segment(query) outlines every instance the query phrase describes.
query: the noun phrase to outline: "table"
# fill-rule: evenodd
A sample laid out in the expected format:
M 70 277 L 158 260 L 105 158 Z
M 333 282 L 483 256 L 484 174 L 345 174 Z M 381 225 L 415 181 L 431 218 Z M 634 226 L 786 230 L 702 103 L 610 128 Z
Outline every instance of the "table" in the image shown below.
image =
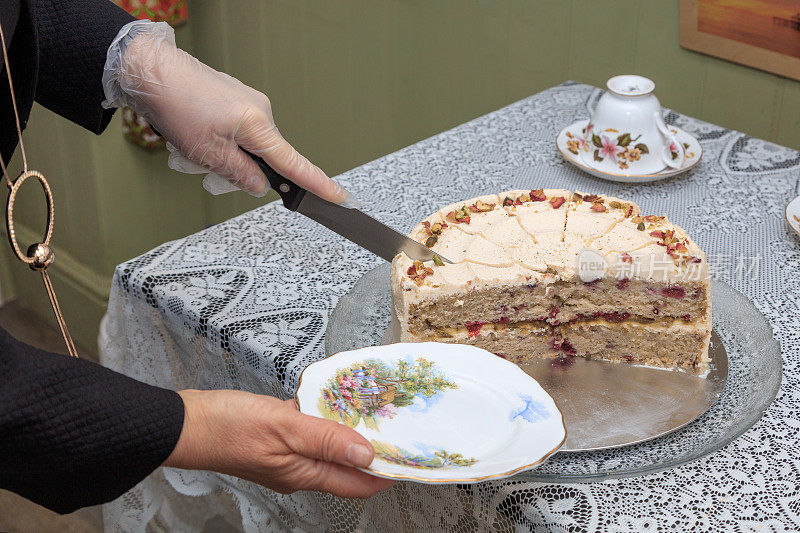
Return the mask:
M 235 478 L 204 472 L 159 469 L 124 496 L 104 507 L 107 529 L 114 531 L 153 530 L 198 530 L 215 515 L 248 532 L 284 530 L 333 531 L 414 529 L 444 531 L 484 529 L 582 531 L 747 530 L 800 530 L 800 357 L 800 240 L 786 226 L 782 209 L 800 189 L 800 153 L 667 110 L 665 120 L 699 137 L 705 153 L 699 168 L 686 175 L 653 184 L 627 185 L 606 182 L 584 174 L 565 162 L 554 148 L 557 131 L 579 118 L 588 117 L 602 90 L 569 81 L 352 170 L 336 178 L 366 204 L 366 210 L 402 231 L 440 206 L 484 193 L 519 188 L 556 187 L 609 194 L 637 201 L 646 213 L 665 214 L 689 231 L 707 252 L 714 275 L 750 297 L 770 321 L 783 350 L 784 378 L 777 399 L 754 428 L 723 449 L 692 463 L 659 474 L 587 484 L 548 484 L 509 479 L 467 487 L 400 484 L 364 503 L 313 493 L 284 496 Z M 323 357 L 323 337 L 329 313 L 359 277 L 382 260 L 275 202 L 183 239 L 168 243 L 117 267 L 100 340 L 104 364 L 149 383 L 171 388 L 236 388 L 288 398 L 303 367 Z

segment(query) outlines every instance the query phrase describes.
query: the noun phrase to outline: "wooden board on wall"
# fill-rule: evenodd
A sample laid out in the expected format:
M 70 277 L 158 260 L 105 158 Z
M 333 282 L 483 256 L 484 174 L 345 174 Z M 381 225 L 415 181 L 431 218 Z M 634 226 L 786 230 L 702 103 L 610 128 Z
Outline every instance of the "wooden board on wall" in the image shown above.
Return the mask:
M 685 48 L 731 61 L 769 72 L 795 79 L 800 80 L 800 58 L 789 54 L 776 51 L 706 32 L 698 30 L 698 12 L 699 4 L 704 0 L 680 0 L 680 45 Z M 800 30 L 797 37 L 800 39 Z

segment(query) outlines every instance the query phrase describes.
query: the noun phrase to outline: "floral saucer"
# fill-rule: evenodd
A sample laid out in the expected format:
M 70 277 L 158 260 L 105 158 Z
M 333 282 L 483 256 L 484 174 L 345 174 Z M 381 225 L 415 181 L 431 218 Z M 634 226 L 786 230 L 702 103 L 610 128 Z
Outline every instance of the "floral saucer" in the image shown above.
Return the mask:
M 561 413 L 553 399 L 539 384 L 516 365 L 479 348 L 461 344 L 425 343 L 399 343 L 341 352 L 310 365 L 303 371 L 295 396 L 299 409 L 305 414 L 327 418 L 352 427 L 372 443 L 376 456 L 365 472 L 381 477 L 436 484 L 477 482 L 485 479 L 506 477 L 540 465 L 565 442 L 566 432 Z
M 800 195 L 788 203 L 785 211 L 785 215 L 787 223 L 794 232 L 800 237 Z
M 702 147 L 695 137 L 674 126 L 668 126 L 670 130 L 684 147 L 685 155 L 684 165 L 678 169 L 666 167 L 661 171 L 649 174 L 636 174 L 635 163 L 637 156 L 648 147 L 636 143 L 629 134 L 612 131 L 605 135 L 594 135 L 596 142 L 584 139 L 585 130 L 589 123 L 589 118 L 578 121 L 563 129 L 557 137 L 556 143 L 559 151 L 566 160 L 592 175 L 612 181 L 627 183 L 642 183 L 662 180 L 687 171 L 698 164 L 702 156 Z M 599 158 L 614 158 L 620 168 L 619 173 L 606 172 L 588 165 L 585 159 L 587 155 Z M 678 157 L 678 151 L 671 151 L 672 157 Z

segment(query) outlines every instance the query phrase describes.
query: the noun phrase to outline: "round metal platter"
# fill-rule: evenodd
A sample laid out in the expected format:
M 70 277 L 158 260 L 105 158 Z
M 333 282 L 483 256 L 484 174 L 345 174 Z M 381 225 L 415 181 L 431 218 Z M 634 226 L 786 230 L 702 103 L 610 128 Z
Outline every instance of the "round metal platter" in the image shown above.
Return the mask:
M 564 417 L 568 437 L 563 447 L 536 469 L 518 475 L 528 480 L 547 482 L 587 482 L 656 472 L 692 461 L 721 448 L 752 427 L 775 397 L 781 384 L 782 366 L 780 346 L 773 337 L 771 325 L 747 297 L 722 281 L 712 280 L 711 293 L 714 304 L 712 341 L 710 351 L 713 366 L 705 378 L 682 372 L 575 358 L 536 360 L 522 367 L 554 398 Z M 325 336 L 325 349 L 328 354 L 391 342 L 397 337 L 392 326 L 388 263 L 366 273 L 338 303 L 329 320 Z
M 687 425 L 702 415 L 718 400 L 724 389 L 728 372 L 727 354 L 724 345 L 716 333 L 712 333 L 710 352 L 712 364 L 708 375 L 702 377 L 685 372 L 571 357 L 536 359 L 519 366 L 536 381 L 553 397 L 562 413 L 567 431 L 567 439 L 559 451 L 591 451 L 635 444 L 662 436 Z M 383 335 L 382 345 L 399 341 L 398 323 L 395 316 Z

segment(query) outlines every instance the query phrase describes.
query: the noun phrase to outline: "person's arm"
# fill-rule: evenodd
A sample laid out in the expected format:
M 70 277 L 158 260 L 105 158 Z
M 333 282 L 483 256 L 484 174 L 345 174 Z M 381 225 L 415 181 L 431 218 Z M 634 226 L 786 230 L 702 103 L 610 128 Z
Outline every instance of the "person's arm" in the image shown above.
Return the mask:
M 305 188 L 328 200 L 353 205 L 358 202 L 283 138 L 273 120 L 270 101 L 264 94 L 223 73 L 217 72 L 175 46 L 172 29 L 166 24 L 137 20 L 107 0 L 37 0 L 34 4 L 33 19 L 38 39 L 39 69 L 35 100 L 58 114 L 98 134 L 104 130 L 117 107 L 128 105 L 147 119 L 171 144 L 170 166 L 176 170 L 193 173 L 211 173 L 204 182 L 213 193 L 240 188 L 258 196 L 266 192 L 266 179 L 257 166 L 240 150 L 240 146 L 261 157 L 278 172 Z
M 39 63 L 38 79 L 35 94 L 35 101 L 75 123 L 97 134 L 101 133 L 109 122 L 115 110 L 103 108 L 101 104 L 105 97 L 102 82 L 103 71 L 108 49 L 121 27 L 136 19 L 108 0 L 37 0 L 31 3 L 32 19 L 37 36 Z
M 87 361 L 42 351 L 21 343 L 0 328 L 0 486 L 59 513 L 69 513 L 81 507 L 108 502 L 123 494 L 159 466 L 210 470 L 242 477 L 283 493 L 304 490 L 325 491 L 343 497 L 369 497 L 394 483 L 359 471 L 352 467 L 367 467 L 373 459 L 373 446 L 355 431 L 337 423 L 299 413 L 293 402 L 239 391 L 173 391 L 151 386 Z
M 184 425 L 184 407 L 182 399 L 176 392 L 147 385 L 88 361 L 46 352 L 21 343 L 0 328 L 0 486 L 60 513 L 70 512 L 81 507 L 111 501 L 132 487 L 166 460 L 173 451 Z

